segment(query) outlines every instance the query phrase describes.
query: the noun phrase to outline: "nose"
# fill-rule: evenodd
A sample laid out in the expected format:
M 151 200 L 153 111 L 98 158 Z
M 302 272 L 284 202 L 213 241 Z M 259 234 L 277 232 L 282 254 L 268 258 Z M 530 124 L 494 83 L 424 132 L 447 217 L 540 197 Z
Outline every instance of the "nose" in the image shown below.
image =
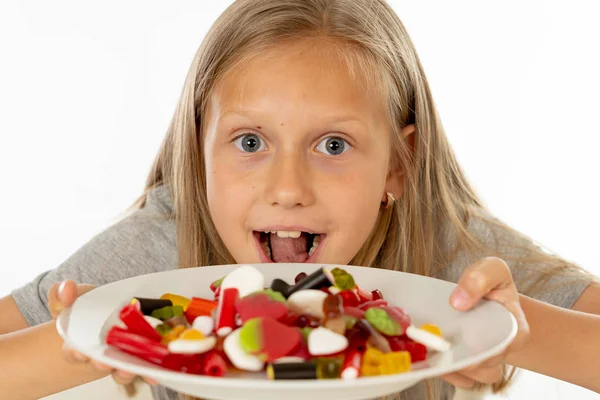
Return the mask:
M 277 205 L 286 209 L 290 209 L 299 206 L 309 206 L 313 204 L 315 199 L 309 166 L 305 157 L 299 152 L 286 152 L 277 155 L 271 164 L 267 175 L 266 196 L 267 202 L 271 205 Z

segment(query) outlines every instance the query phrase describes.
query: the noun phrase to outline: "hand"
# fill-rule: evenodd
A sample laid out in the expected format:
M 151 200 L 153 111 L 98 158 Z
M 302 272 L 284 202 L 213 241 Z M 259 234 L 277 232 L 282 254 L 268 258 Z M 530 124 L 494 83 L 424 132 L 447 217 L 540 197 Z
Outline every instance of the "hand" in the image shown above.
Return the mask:
M 72 305 L 78 297 L 95 288 L 95 286 L 84 284 L 77 284 L 71 280 L 67 280 L 54 284 L 51 288 L 48 295 L 49 309 L 53 319 L 56 319 L 61 312 Z M 116 370 L 111 367 L 89 358 L 83 354 L 73 349 L 68 348 L 65 343 L 63 350 L 64 357 L 70 362 L 83 363 L 88 363 L 96 369 L 103 372 L 110 373 L 116 382 L 124 385 L 132 383 L 137 377 L 136 375 L 125 371 Z M 148 383 L 154 385 L 158 383 L 150 378 L 142 378 Z
M 471 308 L 482 298 L 499 302 L 513 314 L 518 324 L 518 332 L 512 343 L 504 352 L 481 363 L 460 371 L 442 376 L 443 379 L 457 387 L 470 390 L 480 384 L 494 384 L 503 378 L 504 362 L 508 354 L 522 349 L 529 339 L 529 326 L 519 301 L 519 296 L 509 268 L 503 260 L 495 257 L 488 257 L 477 262 L 465 270 L 450 298 L 451 305 L 458 310 L 465 311 Z

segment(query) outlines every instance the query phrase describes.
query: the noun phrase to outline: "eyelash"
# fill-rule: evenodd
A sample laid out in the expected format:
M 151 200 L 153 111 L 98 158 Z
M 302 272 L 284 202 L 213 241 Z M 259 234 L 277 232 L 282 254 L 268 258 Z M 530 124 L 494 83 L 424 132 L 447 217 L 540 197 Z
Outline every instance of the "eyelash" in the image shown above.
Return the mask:
M 352 145 L 348 140 L 344 138 L 339 135 L 329 135 L 331 136 L 326 136 L 320 139 L 314 150 L 321 152 L 323 154 L 331 156 L 335 156 L 343 154 L 353 149 Z M 240 151 L 251 154 L 260 152 L 268 149 L 267 142 L 261 135 L 253 132 L 245 132 L 235 137 L 232 142 Z M 343 148 L 341 153 L 337 154 L 327 154 L 326 151 L 322 151 L 318 150 L 322 143 L 332 139 L 336 139 L 343 142 L 344 144 Z M 254 136 L 261 141 L 261 145 L 257 151 L 247 151 L 243 148 L 243 144 L 238 145 L 235 143 L 247 136 Z M 259 149 L 264 146 L 266 146 L 266 148 L 262 150 Z

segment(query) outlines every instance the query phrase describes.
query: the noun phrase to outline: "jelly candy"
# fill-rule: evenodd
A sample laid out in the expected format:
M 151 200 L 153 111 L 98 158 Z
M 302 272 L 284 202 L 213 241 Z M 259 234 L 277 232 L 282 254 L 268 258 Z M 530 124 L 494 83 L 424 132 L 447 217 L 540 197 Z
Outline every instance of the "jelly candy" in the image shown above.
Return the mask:
M 331 272 L 334 278 L 334 286 L 341 290 L 350 290 L 355 288 L 356 286 L 355 282 L 351 274 L 340 268 L 334 268 Z
M 264 361 L 257 356 L 248 353 L 242 349 L 240 335 L 242 327 L 234 331 L 226 337 L 223 343 L 223 348 L 227 356 L 233 365 L 237 368 L 248 371 L 259 371 L 263 369 L 264 365 Z
M 221 278 L 216 280 L 211 283 L 209 287 L 212 292 L 215 293 L 220 286 L 225 277 L 223 277 Z
M 235 305 L 238 299 L 238 295 L 239 293 L 237 288 L 226 288 L 222 285 L 222 293 L 219 299 L 216 317 L 215 329 L 218 336 L 225 336 L 232 332 L 236 325 L 236 312 Z
M 344 307 L 344 313 L 345 315 L 354 317 L 360 319 L 364 318 L 365 311 L 355 307 Z
M 325 317 L 324 322 L 324 326 L 329 329 L 337 333 L 342 335 L 345 333 L 346 325 L 346 321 L 344 318 L 342 299 L 339 297 L 334 295 L 330 295 L 325 298 L 323 305 L 323 313 Z
M 427 348 L 423 344 L 415 342 L 411 340 L 406 337 L 402 336 L 403 337 L 389 337 L 388 341 L 390 344 L 391 349 L 395 352 L 400 351 L 406 351 L 410 353 L 412 363 L 417 362 L 425 360 L 427 356 Z
M 301 334 L 297 328 L 290 327 L 268 317 L 259 317 L 247 321 L 240 330 L 240 344 L 243 350 L 248 353 L 256 355 L 268 362 L 272 361 L 290 354 L 299 346 L 302 341 Z
M 364 352 L 363 357 L 360 374 L 363 376 L 377 376 L 383 374 L 380 367 L 383 360 L 384 353 L 373 347 L 367 347 L 366 351 Z
M 402 327 L 395 320 L 391 318 L 386 310 L 377 307 L 373 307 L 366 310 L 365 315 L 365 319 L 376 329 L 380 332 L 388 336 L 398 336 L 404 334 Z
M 420 329 L 421 329 L 441 337 L 443 337 L 443 335 L 440 328 L 436 325 L 432 324 L 425 324 L 420 327 Z
M 180 306 L 167 306 L 153 311 L 151 316 L 158 319 L 162 320 L 166 320 L 176 316 L 184 316 L 183 308 Z
M 386 338 L 380 333 L 365 319 L 360 319 L 355 325 L 368 339 L 368 343 L 372 346 L 376 348 L 380 351 L 384 353 L 390 352 L 391 348 Z
M 411 320 L 410 317 L 402 308 L 394 306 L 387 306 L 383 308 L 391 318 L 395 320 L 402 328 L 404 332 L 411 324 Z
M 171 301 L 171 305 L 176 306 L 181 306 L 185 312 L 190 302 L 190 299 L 186 297 L 174 294 L 168 293 L 166 293 L 161 296 L 162 301 L 163 300 L 167 300 Z
M 344 350 L 348 347 L 348 339 L 343 335 L 341 335 L 323 327 L 319 327 L 312 330 L 308 336 L 308 348 L 311 355 L 316 356 L 336 354 Z
M 187 328 L 189 324 L 184 316 L 178 316 L 167 319 L 163 322 L 171 327 L 175 327 L 181 325 Z
M 317 372 L 317 379 L 335 379 L 340 377 L 342 365 L 342 362 L 340 358 L 321 358 L 316 360 Z
M 221 291 L 220 297 L 225 289 L 234 288 L 238 290 L 240 297 L 243 297 L 253 292 L 263 290 L 264 286 L 264 275 L 257 269 L 250 265 L 242 265 L 237 268 L 226 276 L 225 276 L 220 285 Z
M 163 323 L 161 320 L 148 315 L 144 315 L 144 319 L 154 328 L 155 328 Z
M 385 307 L 389 304 L 385 301 L 380 299 L 381 300 L 376 300 L 368 301 L 361 303 L 356 307 L 365 311 L 370 308 L 377 307 L 382 308 L 380 307 Z
M 119 317 L 122 322 L 127 326 L 128 330 L 134 333 L 156 341 L 161 341 L 162 337 L 145 319 L 144 316 L 135 304 L 129 304 L 120 311 Z
M 189 329 L 182 332 L 177 339 L 173 340 L 168 343 L 168 348 L 170 352 L 178 354 L 197 354 L 204 353 L 214 348 L 217 339 L 214 336 L 206 337 L 196 330 L 192 329 Z
M 380 365 L 380 369 L 381 373 L 386 375 L 391 374 L 401 373 L 410 371 L 411 367 L 411 357 L 409 352 L 405 351 L 400 351 L 398 352 L 390 352 L 383 355 L 382 363 Z
M 383 300 L 383 295 L 380 290 L 376 289 L 372 291 L 371 290 L 372 297 L 373 295 L 373 300 Z
M 354 291 L 350 290 L 342 290 L 336 295 L 342 298 L 343 303 L 344 307 L 356 307 L 358 306 L 360 302 L 360 298 L 358 296 Z
M 304 272 L 299 272 L 301 273 L 297 274 L 294 280 L 295 284 L 297 283 L 306 277 L 308 275 Z
M 172 327 L 165 323 L 159 325 L 155 328 L 157 331 L 161 336 L 165 336 L 166 334 L 172 330 Z
M 287 315 L 288 309 L 284 302 L 273 300 L 272 297 L 265 293 L 260 292 L 252 294 L 238 300 L 236 304 L 236 308 L 243 324 L 250 319 L 258 317 L 270 317 L 277 320 Z
M 185 327 L 180 325 L 173 328 L 166 333 L 162 338 L 161 343 L 165 345 L 167 345 L 172 341 L 177 339 L 186 328 Z
M 373 301 L 373 294 L 370 292 L 363 289 L 358 286 L 353 290 L 355 290 L 359 298 L 361 303 L 367 302 L 369 301 Z
M 323 308 L 323 303 L 328 294 L 319 290 L 311 289 L 296 291 L 288 298 L 287 304 L 289 309 L 299 314 L 307 314 L 320 319 L 324 319 Z

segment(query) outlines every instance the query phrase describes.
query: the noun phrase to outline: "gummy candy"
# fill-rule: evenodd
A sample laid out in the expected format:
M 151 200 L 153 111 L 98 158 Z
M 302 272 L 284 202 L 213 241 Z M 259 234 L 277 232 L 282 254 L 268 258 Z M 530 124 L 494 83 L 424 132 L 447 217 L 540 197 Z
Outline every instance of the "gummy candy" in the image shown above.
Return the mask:
M 403 334 L 404 332 L 401 326 L 395 320 L 391 318 L 386 310 L 377 307 L 373 307 L 366 310 L 365 315 L 365 319 L 376 329 L 380 332 L 388 336 L 398 336 Z

